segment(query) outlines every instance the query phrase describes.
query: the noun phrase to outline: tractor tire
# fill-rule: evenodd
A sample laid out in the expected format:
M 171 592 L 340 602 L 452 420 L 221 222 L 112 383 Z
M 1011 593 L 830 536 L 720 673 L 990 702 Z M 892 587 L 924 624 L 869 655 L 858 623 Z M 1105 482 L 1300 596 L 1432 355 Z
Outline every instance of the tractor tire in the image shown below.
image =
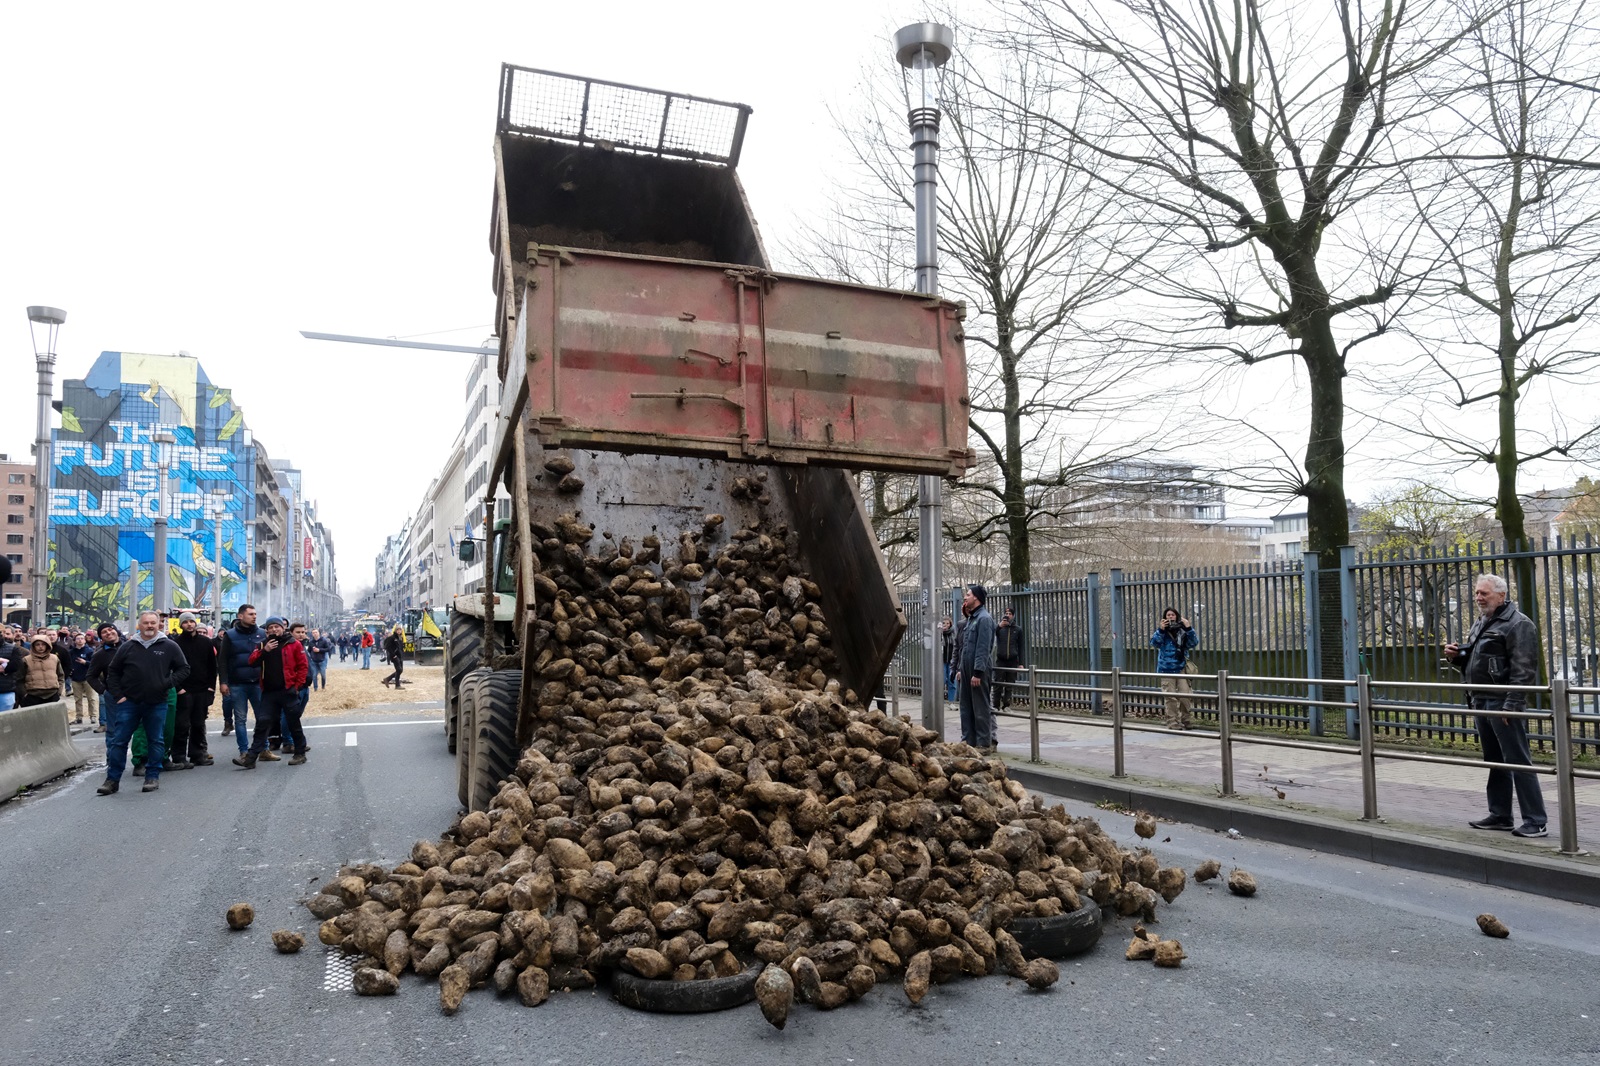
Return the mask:
M 1102 933 L 1102 911 L 1099 905 L 1085 897 L 1077 909 L 1064 914 L 1043 918 L 1018 918 L 1013 921 L 1010 931 L 1027 957 L 1067 958 L 1088 951 L 1098 943 Z
M 461 678 L 469 671 L 482 665 L 483 633 L 483 620 L 451 609 L 449 617 L 449 630 L 445 651 L 445 707 L 447 748 L 452 754 L 456 753 L 460 735 L 459 722 L 459 699 Z
M 763 967 L 757 965 L 730 977 L 677 981 L 662 979 L 646 979 L 621 970 L 614 970 L 610 978 L 613 997 L 619 1003 L 638 1010 L 660 1013 L 701 1013 L 725 1010 L 751 1002 L 755 997 L 755 982 Z
M 458 705 L 456 759 L 458 771 L 458 798 L 462 808 L 469 808 L 471 795 L 471 775 L 473 752 L 475 706 L 481 684 L 492 672 L 482 667 L 467 672 L 460 680 L 457 699 Z
M 513 775 L 521 756 L 517 740 L 517 723 L 522 674 L 521 670 L 497 670 L 489 673 L 477 683 L 472 723 L 470 787 L 467 806 L 472 810 L 487 810 L 503 781 Z

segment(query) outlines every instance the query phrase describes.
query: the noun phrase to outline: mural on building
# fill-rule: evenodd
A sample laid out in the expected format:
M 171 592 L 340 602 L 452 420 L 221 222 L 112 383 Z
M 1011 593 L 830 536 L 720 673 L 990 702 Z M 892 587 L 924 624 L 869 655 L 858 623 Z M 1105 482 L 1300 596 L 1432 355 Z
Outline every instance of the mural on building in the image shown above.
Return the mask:
M 244 600 L 255 510 L 255 453 L 251 435 L 228 389 L 215 387 L 192 357 L 104 352 L 84 379 L 64 381 L 60 429 L 54 432 L 49 510 L 50 531 L 49 598 L 53 606 L 83 620 L 126 616 L 130 581 L 137 579 L 140 607 L 153 604 L 154 520 L 159 510 L 159 478 L 163 459 L 171 472 L 167 489 L 168 534 L 166 559 L 175 608 L 210 607 L 220 577 L 224 613 L 233 612 Z M 163 429 L 174 435 L 175 444 L 157 445 L 152 438 Z M 222 551 L 221 575 L 215 564 L 219 528 Z

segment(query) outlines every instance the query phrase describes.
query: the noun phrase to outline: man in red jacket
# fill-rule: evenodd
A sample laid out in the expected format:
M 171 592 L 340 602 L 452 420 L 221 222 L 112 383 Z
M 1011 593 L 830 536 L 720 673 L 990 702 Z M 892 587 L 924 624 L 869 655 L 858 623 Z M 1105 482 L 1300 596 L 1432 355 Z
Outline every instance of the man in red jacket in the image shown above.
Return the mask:
M 310 665 L 300 643 L 285 636 L 286 620 L 275 616 L 265 622 L 266 640 L 249 654 L 249 664 L 261 669 L 262 708 L 256 722 L 256 731 L 249 749 L 232 761 L 239 766 L 253 770 L 258 760 L 277 761 L 278 756 L 266 750 L 272 722 L 283 721 L 287 740 L 294 742 L 294 753 L 289 764 L 298 766 L 306 761 L 306 740 L 301 724 L 299 690 L 306 685 Z

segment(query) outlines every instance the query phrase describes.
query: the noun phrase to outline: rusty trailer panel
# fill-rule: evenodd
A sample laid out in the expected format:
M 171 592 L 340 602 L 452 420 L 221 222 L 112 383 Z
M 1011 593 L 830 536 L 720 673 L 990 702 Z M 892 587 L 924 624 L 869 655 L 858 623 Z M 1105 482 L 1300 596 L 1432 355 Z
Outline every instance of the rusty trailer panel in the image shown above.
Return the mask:
M 966 379 L 961 310 L 956 304 L 915 294 L 778 274 L 753 268 L 626 254 L 530 246 L 526 289 L 519 331 L 526 356 L 527 418 L 546 441 L 572 446 L 704 456 L 741 461 L 879 469 L 958 477 L 968 468 Z

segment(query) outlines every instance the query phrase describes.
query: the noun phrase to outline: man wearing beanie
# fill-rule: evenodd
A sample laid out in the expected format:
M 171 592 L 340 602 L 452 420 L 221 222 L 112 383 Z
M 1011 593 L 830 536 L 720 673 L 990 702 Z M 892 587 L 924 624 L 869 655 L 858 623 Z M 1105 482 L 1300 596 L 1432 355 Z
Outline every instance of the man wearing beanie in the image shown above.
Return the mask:
M 249 655 L 249 665 L 260 668 L 262 705 L 249 749 L 233 762 L 249 770 L 255 768 L 258 759 L 275 762 L 278 757 L 266 749 L 272 723 L 283 720 L 287 740 L 292 740 L 295 746 L 291 766 L 305 763 L 306 743 L 300 724 L 301 709 L 299 690 L 307 684 L 309 666 L 303 647 L 285 634 L 286 619 L 273 616 L 265 622 L 266 640 Z
M 963 607 L 968 615 L 961 642 L 958 681 L 962 741 L 986 753 L 995 751 L 994 720 L 990 701 L 994 669 L 993 649 L 995 638 L 995 621 L 986 608 L 987 592 L 983 585 L 970 585 L 963 596 Z
M 216 662 L 217 652 L 212 640 L 200 632 L 197 618 L 193 613 L 185 612 L 180 615 L 180 633 L 173 639 L 183 653 L 190 669 L 189 677 L 177 693 L 177 711 L 171 760 L 175 769 L 213 765 L 214 759 L 209 755 L 205 729 L 205 723 L 215 692 L 217 672 Z
M 101 644 L 90 662 L 85 681 L 99 696 L 99 718 L 95 732 L 108 732 L 111 722 L 111 703 L 107 695 L 107 673 L 121 640 L 121 632 L 114 623 L 105 622 L 98 627 L 97 632 Z

